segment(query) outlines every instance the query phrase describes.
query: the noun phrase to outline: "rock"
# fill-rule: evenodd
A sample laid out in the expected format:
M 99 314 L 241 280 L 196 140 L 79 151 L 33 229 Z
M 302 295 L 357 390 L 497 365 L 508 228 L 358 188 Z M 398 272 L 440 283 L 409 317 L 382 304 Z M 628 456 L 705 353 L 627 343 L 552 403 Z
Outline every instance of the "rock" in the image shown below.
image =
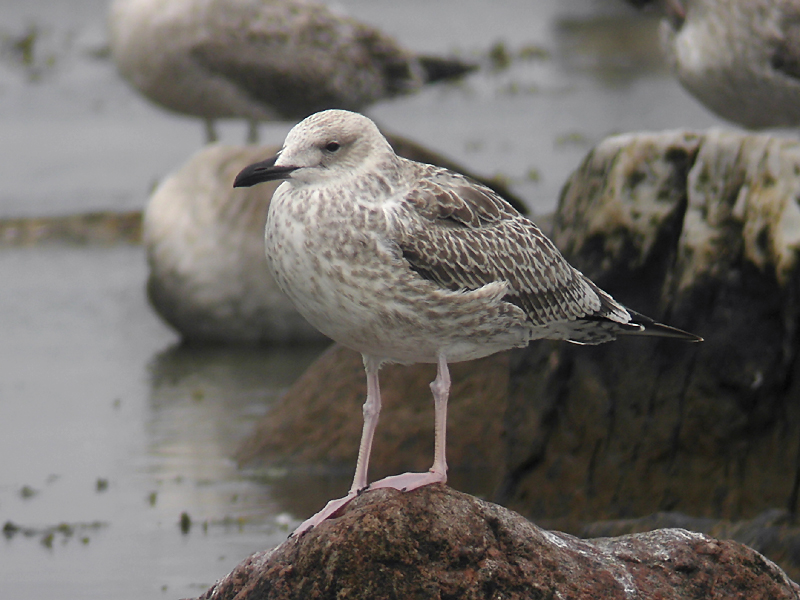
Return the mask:
M 680 513 L 661 512 L 641 518 L 598 522 L 587 525 L 581 532 L 580 537 L 617 536 L 667 527 L 671 528 L 678 527 L 710 535 L 716 538 L 734 540 L 747 545 L 781 566 L 790 578 L 800 582 L 800 528 L 795 521 L 794 516 L 786 511 L 774 509 L 764 512 L 750 520 L 733 522 L 726 520 L 693 517 Z
M 458 598 L 463 600 L 493 598 L 529 600 L 534 598 L 673 599 L 775 600 L 800 598 L 800 589 L 777 566 L 747 547 L 732 541 L 721 541 L 677 528 L 613 538 L 582 540 L 566 534 L 542 530 L 515 513 L 437 484 L 406 493 L 386 489 L 363 493 L 332 518 L 298 538 L 292 538 L 274 550 L 253 554 L 197 600 L 262 600 L 327 598 L 341 600 L 376 598 Z
M 796 512 L 800 479 L 800 385 L 798 355 L 800 212 L 800 143 L 791 139 L 717 131 L 701 133 L 677 132 L 613 136 L 592 151 L 566 183 L 554 222 L 553 240 L 572 263 L 624 304 L 662 321 L 704 336 L 705 343 L 687 348 L 668 341 L 624 340 L 590 349 L 543 341 L 513 355 L 505 429 L 508 458 L 505 481 L 494 498 L 525 515 L 577 533 L 587 522 L 641 516 L 660 511 L 679 511 L 698 517 L 748 519 L 769 508 L 783 507 Z
M 303 319 L 279 289 L 269 273 L 264 252 L 264 228 L 271 194 L 280 182 L 269 183 L 253 188 L 232 188 L 232 181 L 242 168 L 277 152 L 279 147 L 235 146 L 213 145 L 198 151 L 179 169 L 160 184 L 151 197 L 144 215 L 143 234 L 150 269 L 148 295 L 152 305 L 167 323 L 177 330 L 185 341 L 197 342 L 250 343 L 279 343 L 321 341 L 324 337 Z M 423 160 L 463 171 L 458 166 L 406 139 L 389 136 L 400 154 L 418 160 Z M 487 182 L 521 208 L 523 204 L 498 183 Z
M 236 455 L 240 463 L 251 465 L 288 465 L 295 471 L 320 469 L 352 473 L 355 467 L 362 425 L 361 407 L 366 395 L 366 383 L 362 359 L 359 353 L 335 344 L 311 366 L 259 423 L 253 434 L 247 439 Z M 458 479 L 459 471 L 476 471 L 482 474 L 475 493 L 489 493 L 499 484 L 504 453 L 501 438 L 502 417 L 508 385 L 508 355 L 503 353 L 475 361 L 452 364 L 451 369 L 452 385 L 448 410 L 448 462 L 452 474 Z M 436 365 L 386 365 L 380 373 L 383 406 L 370 462 L 372 480 L 406 471 L 424 471 L 430 467 L 433 455 L 433 402 L 429 384 L 436 376 Z M 476 444 L 476 440 L 488 440 L 487 444 Z

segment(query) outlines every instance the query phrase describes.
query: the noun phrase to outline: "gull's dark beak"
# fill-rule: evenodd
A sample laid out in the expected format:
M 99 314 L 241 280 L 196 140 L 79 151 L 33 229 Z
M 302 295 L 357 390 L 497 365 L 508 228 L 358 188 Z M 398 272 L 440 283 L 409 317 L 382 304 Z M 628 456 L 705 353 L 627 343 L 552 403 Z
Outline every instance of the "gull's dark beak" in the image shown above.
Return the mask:
M 237 176 L 232 187 L 249 187 L 262 182 L 287 179 L 292 171 L 296 170 L 298 167 L 284 166 L 275 166 L 278 155 L 265 160 L 245 167 Z

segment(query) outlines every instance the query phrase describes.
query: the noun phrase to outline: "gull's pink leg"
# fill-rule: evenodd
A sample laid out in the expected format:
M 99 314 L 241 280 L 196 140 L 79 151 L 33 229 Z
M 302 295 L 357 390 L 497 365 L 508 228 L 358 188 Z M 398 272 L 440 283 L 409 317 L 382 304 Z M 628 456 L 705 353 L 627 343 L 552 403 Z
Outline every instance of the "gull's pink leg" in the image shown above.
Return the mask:
M 379 379 L 378 373 L 382 362 L 371 357 L 364 356 L 364 361 L 367 380 L 367 398 L 362 409 L 364 420 L 354 479 L 348 495 L 357 493 L 367 486 L 368 469 L 372 443 L 377 425 L 381 408 L 381 401 Z
M 385 478 L 371 484 L 368 489 L 392 488 L 404 491 L 409 491 L 434 483 L 445 483 L 447 479 L 446 448 L 446 433 L 447 405 L 451 382 L 447 362 L 444 355 L 440 354 L 438 360 L 438 370 L 436 379 L 430 384 L 435 403 L 435 437 L 434 462 L 430 470 L 424 473 L 406 473 Z
M 381 400 L 378 373 L 381 365 L 381 361 L 372 357 L 364 356 L 364 362 L 367 379 L 367 397 L 362 409 L 364 421 L 355 474 L 353 482 L 349 492 L 345 497 L 329 501 L 323 509 L 305 521 L 291 535 L 298 535 L 322 522 L 350 501 L 362 490 L 367 487 L 367 477 L 371 448 L 381 409 Z
M 435 400 L 435 435 L 434 462 L 430 470 L 434 473 L 440 473 L 443 479 L 442 483 L 446 482 L 447 465 L 446 460 L 446 440 L 447 408 L 451 383 L 447 362 L 444 356 L 440 354 L 438 366 L 437 377 L 430 385 Z

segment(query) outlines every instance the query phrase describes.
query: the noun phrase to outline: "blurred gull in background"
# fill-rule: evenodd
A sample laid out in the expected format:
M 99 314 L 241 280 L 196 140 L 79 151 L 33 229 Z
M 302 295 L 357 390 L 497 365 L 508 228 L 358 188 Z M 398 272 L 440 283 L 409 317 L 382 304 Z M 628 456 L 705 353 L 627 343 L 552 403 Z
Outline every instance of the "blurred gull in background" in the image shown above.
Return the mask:
M 249 141 L 256 141 L 258 121 L 297 120 L 327 107 L 358 110 L 379 100 L 414 92 L 426 83 L 460 77 L 476 67 L 458 60 L 417 55 L 374 28 L 334 12 L 323 5 L 297 0 L 114 0 L 110 10 L 109 25 L 112 56 L 121 75 L 149 99 L 167 109 L 205 119 L 207 141 L 216 141 L 215 118 L 241 118 L 250 121 Z
M 163 319 L 179 332 L 185 341 L 273 343 L 325 340 L 323 336 L 305 321 L 267 273 L 263 232 L 272 191 L 234 190 L 232 184 L 235 175 L 245 166 L 280 149 L 249 146 L 228 146 L 215 144 L 200 150 L 180 168 L 161 183 L 151 197 L 144 216 L 143 233 L 149 268 L 147 289 L 150 302 Z
M 719 116 L 748 128 L 795 127 L 800 123 L 800 0 L 628 0 L 632 4 L 642 6 L 649 4 L 658 5 L 665 13 L 660 29 L 662 46 L 668 62 L 683 87 Z

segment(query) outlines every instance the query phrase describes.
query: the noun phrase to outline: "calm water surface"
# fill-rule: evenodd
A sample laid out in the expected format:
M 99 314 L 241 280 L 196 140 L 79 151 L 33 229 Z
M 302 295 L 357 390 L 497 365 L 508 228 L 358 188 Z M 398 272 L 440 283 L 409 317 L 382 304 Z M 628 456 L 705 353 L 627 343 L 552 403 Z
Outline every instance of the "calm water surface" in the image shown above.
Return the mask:
M 0 273 L 8 274 L 0 291 L 3 332 L 0 343 L 3 372 L 0 393 L 0 519 L 22 529 L 0 541 L 0 580 L 19 598 L 143 598 L 162 594 L 186 596 L 198 592 L 253 551 L 277 544 L 286 537 L 286 528 L 297 522 L 284 505 L 271 499 L 271 483 L 239 472 L 228 457 L 255 421 L 318 353 L 319 348 L 269 350 L 176 348 L 175 338 L 148 309 L 143 291 L 146 272 L 140 248 L 127 246 L 98 249 L 63 246 L 46 246 L 0 251 Z M 177 525 L 182 512 L 188 513 L 194 524 L 186 534 Z M 69 524 L 72 532 L 52 529 L 63 523 Z
M 0 583 L 17 599 L 194 597 L 249 554 L 281 542 L 290 527 L 333 495 L 325 482 L 238 471 L 229 456 L 273 402 L 316 356 L 320 349 L 184 349 L 147 306 L 144 294 L 146 268 L 140 246 L 82 247 L 51 245 L 0 249 L 0 523 L 14 523 L 0 543 Z M 411 47 L 432 52 L 455 52 L 487 62 L 489 48 L 499 41 L 512 58 L 527 52 L 532 58 L 513 60 L 509 69 L 487 69 L 460 85 L 437 87 L 413 97 L 375 105 L 369 112 L 385 128 L 423 142 L 484 175 L 503 174 L 536 212 L 553 210 L 562 181 L 592 145 L 610 133 L 633 130 L 722 125 L 681 90 L 659 65 L 653 22 L 638 17 L 616 0 L 509 0 L 491 3 L 475 0 L 347 0 L 337 5 L 388 31 Z M 181 164 L 203 142 L 200 122 L 164 113 L 137 96 L 116 75 L 104 52 L 104 0 L 25 0 L 0 3 L 0 218 L 142 208 L 154 183 Z M 264 141 L 280 142 L 291 124 L 263 126 Z M 225 142 L 242 142 L 245 128 L 232 122 L 222 129 Z M 25 57 L 20 42 L 33 32 L 33 53 Z M 185 511 L 193 521 L 187 533 L 182 533 L 177 522 Z

